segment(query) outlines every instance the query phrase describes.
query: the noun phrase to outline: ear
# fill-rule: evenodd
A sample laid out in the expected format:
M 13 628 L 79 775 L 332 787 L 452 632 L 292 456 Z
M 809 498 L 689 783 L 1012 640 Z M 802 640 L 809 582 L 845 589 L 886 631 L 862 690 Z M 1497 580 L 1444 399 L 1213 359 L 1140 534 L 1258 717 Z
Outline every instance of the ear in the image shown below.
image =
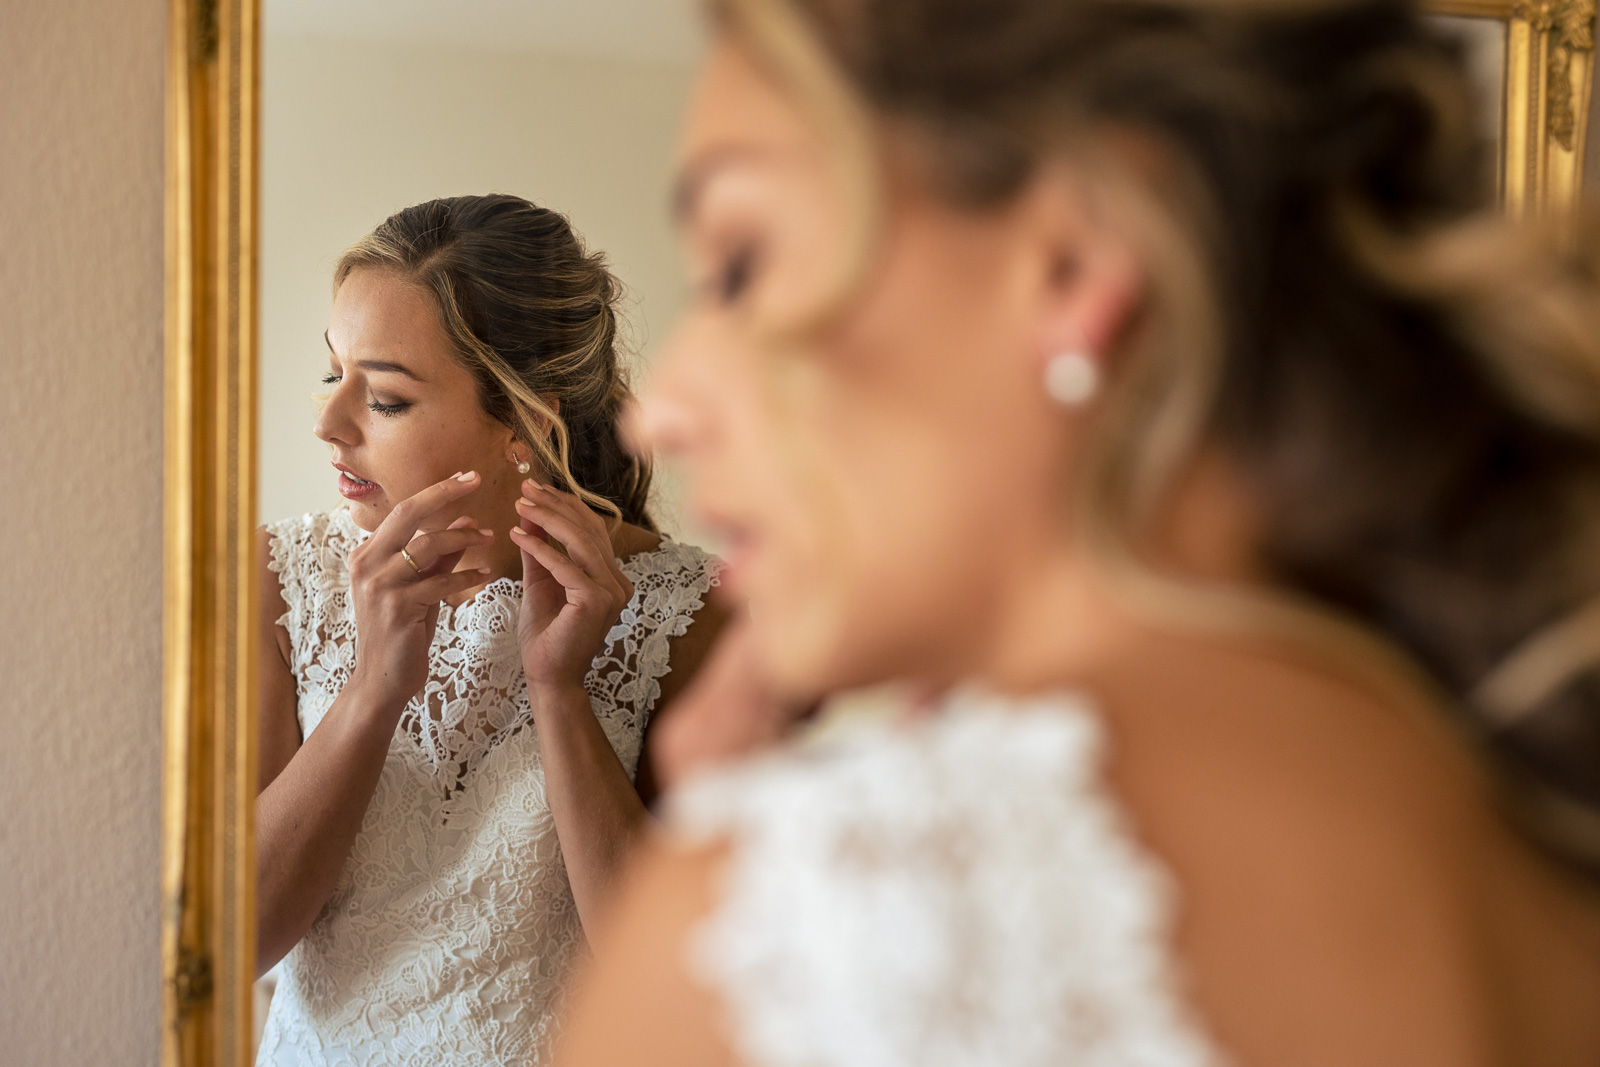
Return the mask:
M 1047 167 L 1036 177 L 1027 197 L 1028 223 L 1035 242 L 1034 253 L 1038 267 L 1035 336 L 1040 367 L 1062 352 L 1079 352 L 1094 362 L 1103 377 L 1112 369 L 1107 363 L 1132 323 L 1147 290 L 1146 273 L 1130 240 L 1092 207 L 1081 182 L 1063 167 Z
M 560 418 L 561 408 L 561 401 L 555 396 L 541 393 L 539 398 L 544 405 L 555 418 Z M 539 424 L 539 431 L 547 438 L 552 434 L 553 428 L 550 420 L 541 415 L 538 420 Z

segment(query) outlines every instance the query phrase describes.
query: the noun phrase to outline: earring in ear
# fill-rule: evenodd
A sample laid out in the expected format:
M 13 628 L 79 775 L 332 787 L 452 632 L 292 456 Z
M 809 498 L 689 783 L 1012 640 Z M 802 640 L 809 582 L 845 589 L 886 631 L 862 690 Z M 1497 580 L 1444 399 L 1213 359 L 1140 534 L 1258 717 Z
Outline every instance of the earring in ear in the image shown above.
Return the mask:
M 531 469 L 531 465 L 527 459 L 518 459 L 516 453 L 512 452 L 511 457 L 519 474 L 525 475 L 529 473 Z
M 1054 356 L 1046 363 L 1044 374 L 1044 389 L 1052 400 L 1065 407 L 1078 407 L 1088 402 L 1098 392 L 1100 375 L 1094 360 L 1084 350 L 1070 349 Z

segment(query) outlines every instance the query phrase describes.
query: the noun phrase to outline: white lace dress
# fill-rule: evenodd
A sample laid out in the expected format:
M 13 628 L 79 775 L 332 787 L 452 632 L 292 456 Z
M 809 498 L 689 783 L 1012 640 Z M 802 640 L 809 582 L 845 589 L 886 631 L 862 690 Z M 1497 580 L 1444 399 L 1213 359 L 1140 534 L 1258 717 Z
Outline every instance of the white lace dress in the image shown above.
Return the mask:
M 547 1052 L 564 979 L 582 938 L 550 811 L 515 630 L 522 584 L 509 578 L 498 580 L 458 608 L 442 607 L 430 653 L 430 681 L 404 712 L 358 836 L 328 903 L 283 964 L 258 1054 L 257 1065 L 425 1065 L 440 1067 L 538 1063 Z M 694 548 L 667 540 L 621 564 L 637 590 L 585 679 L 592 708 L 626 771 L 636 773 L 645 725 L 668 669 L 668 640 L 685 632 L 717 577 L 713 559 Z M 270 568 L 277 573 L 288 612 L 279 620 L 290 636 L 302 736 L 310 735 L 348 681 L 355 662 L 355 631 L 346 558 L 365 535 L 342 509 L 269 524 Z
M 692 784 L 672 799 L 670 822 L 688 842 L 726 840 L 732 846 L 717 907 L 692 939 L 690 966 L 725 1003 L 737 1052 L 752 1067 L 1210 1067 L 1226 1062 L 1186 1006 L 1169 945 L 1175 890 L 1164 870 L 1134 839 L 1128 821 L 1101 779 L 1102 729 L 1094 714 L 1070 696 L 1015 702 L 969 693 L 952 698 L 930 721 L 875 726 Z

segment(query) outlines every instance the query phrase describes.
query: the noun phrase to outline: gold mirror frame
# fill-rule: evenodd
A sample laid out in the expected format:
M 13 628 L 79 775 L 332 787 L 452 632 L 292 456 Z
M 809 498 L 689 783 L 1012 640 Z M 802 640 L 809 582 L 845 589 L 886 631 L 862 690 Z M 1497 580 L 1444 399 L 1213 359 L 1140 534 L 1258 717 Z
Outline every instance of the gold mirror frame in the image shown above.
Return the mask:
M 162 923 L 163 1067 L 243 1067 L 251 1061 L 251 994 L 254 976 L 255 580 L 260 0 L 170 0 L 167 133 L 164 642 L 164 724 Z M 1502 200 L 1514 216 L 1542 216 L 1569 211 L 1579 200 L 1594 55 L 1595 0 L 1428 0 L 1431 13 L 1502 20 L 1507 26 L 1501 181 Z
M 1423 7 L 1433 14 L 1492 19 L 1505 23 L 1506 43 L 1501 131 L 1500 190 L 1505 209 L 1515 217 L 1539 217 L 1569 213 L 1582 198 L 1583 174 L 1595 47 L 1596 0 L 1424 0 Z
M 254 848 L 255 738 L 255 559 L 259 39 L 259 0 L 170 0 L 167 75 L 164 673 L 164 756 L 162 910 L 162 1062 L 165 1067 L 249 1064 L 252 1050 L 251 997 L 256 949 Z

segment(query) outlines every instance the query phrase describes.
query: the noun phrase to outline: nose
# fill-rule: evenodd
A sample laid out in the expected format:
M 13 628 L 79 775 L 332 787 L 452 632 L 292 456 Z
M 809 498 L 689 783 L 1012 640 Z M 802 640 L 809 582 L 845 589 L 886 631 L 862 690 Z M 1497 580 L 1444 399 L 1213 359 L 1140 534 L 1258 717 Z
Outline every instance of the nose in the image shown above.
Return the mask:
M 350 417 L 344 389 L 342 384 L 320 402 L 313 426 L 313 432 L 317 438 L 328 444 L 352 445 L 358 435 L 355 422 Z
M 694 429 L 695 418 L 691 406 L 658 386 L 650 389 L 627 412 L 624 422 L 624 438 L 637 454 L 653 453 L 664 455 L 680 455 L 689 449 L 695 436 Z

